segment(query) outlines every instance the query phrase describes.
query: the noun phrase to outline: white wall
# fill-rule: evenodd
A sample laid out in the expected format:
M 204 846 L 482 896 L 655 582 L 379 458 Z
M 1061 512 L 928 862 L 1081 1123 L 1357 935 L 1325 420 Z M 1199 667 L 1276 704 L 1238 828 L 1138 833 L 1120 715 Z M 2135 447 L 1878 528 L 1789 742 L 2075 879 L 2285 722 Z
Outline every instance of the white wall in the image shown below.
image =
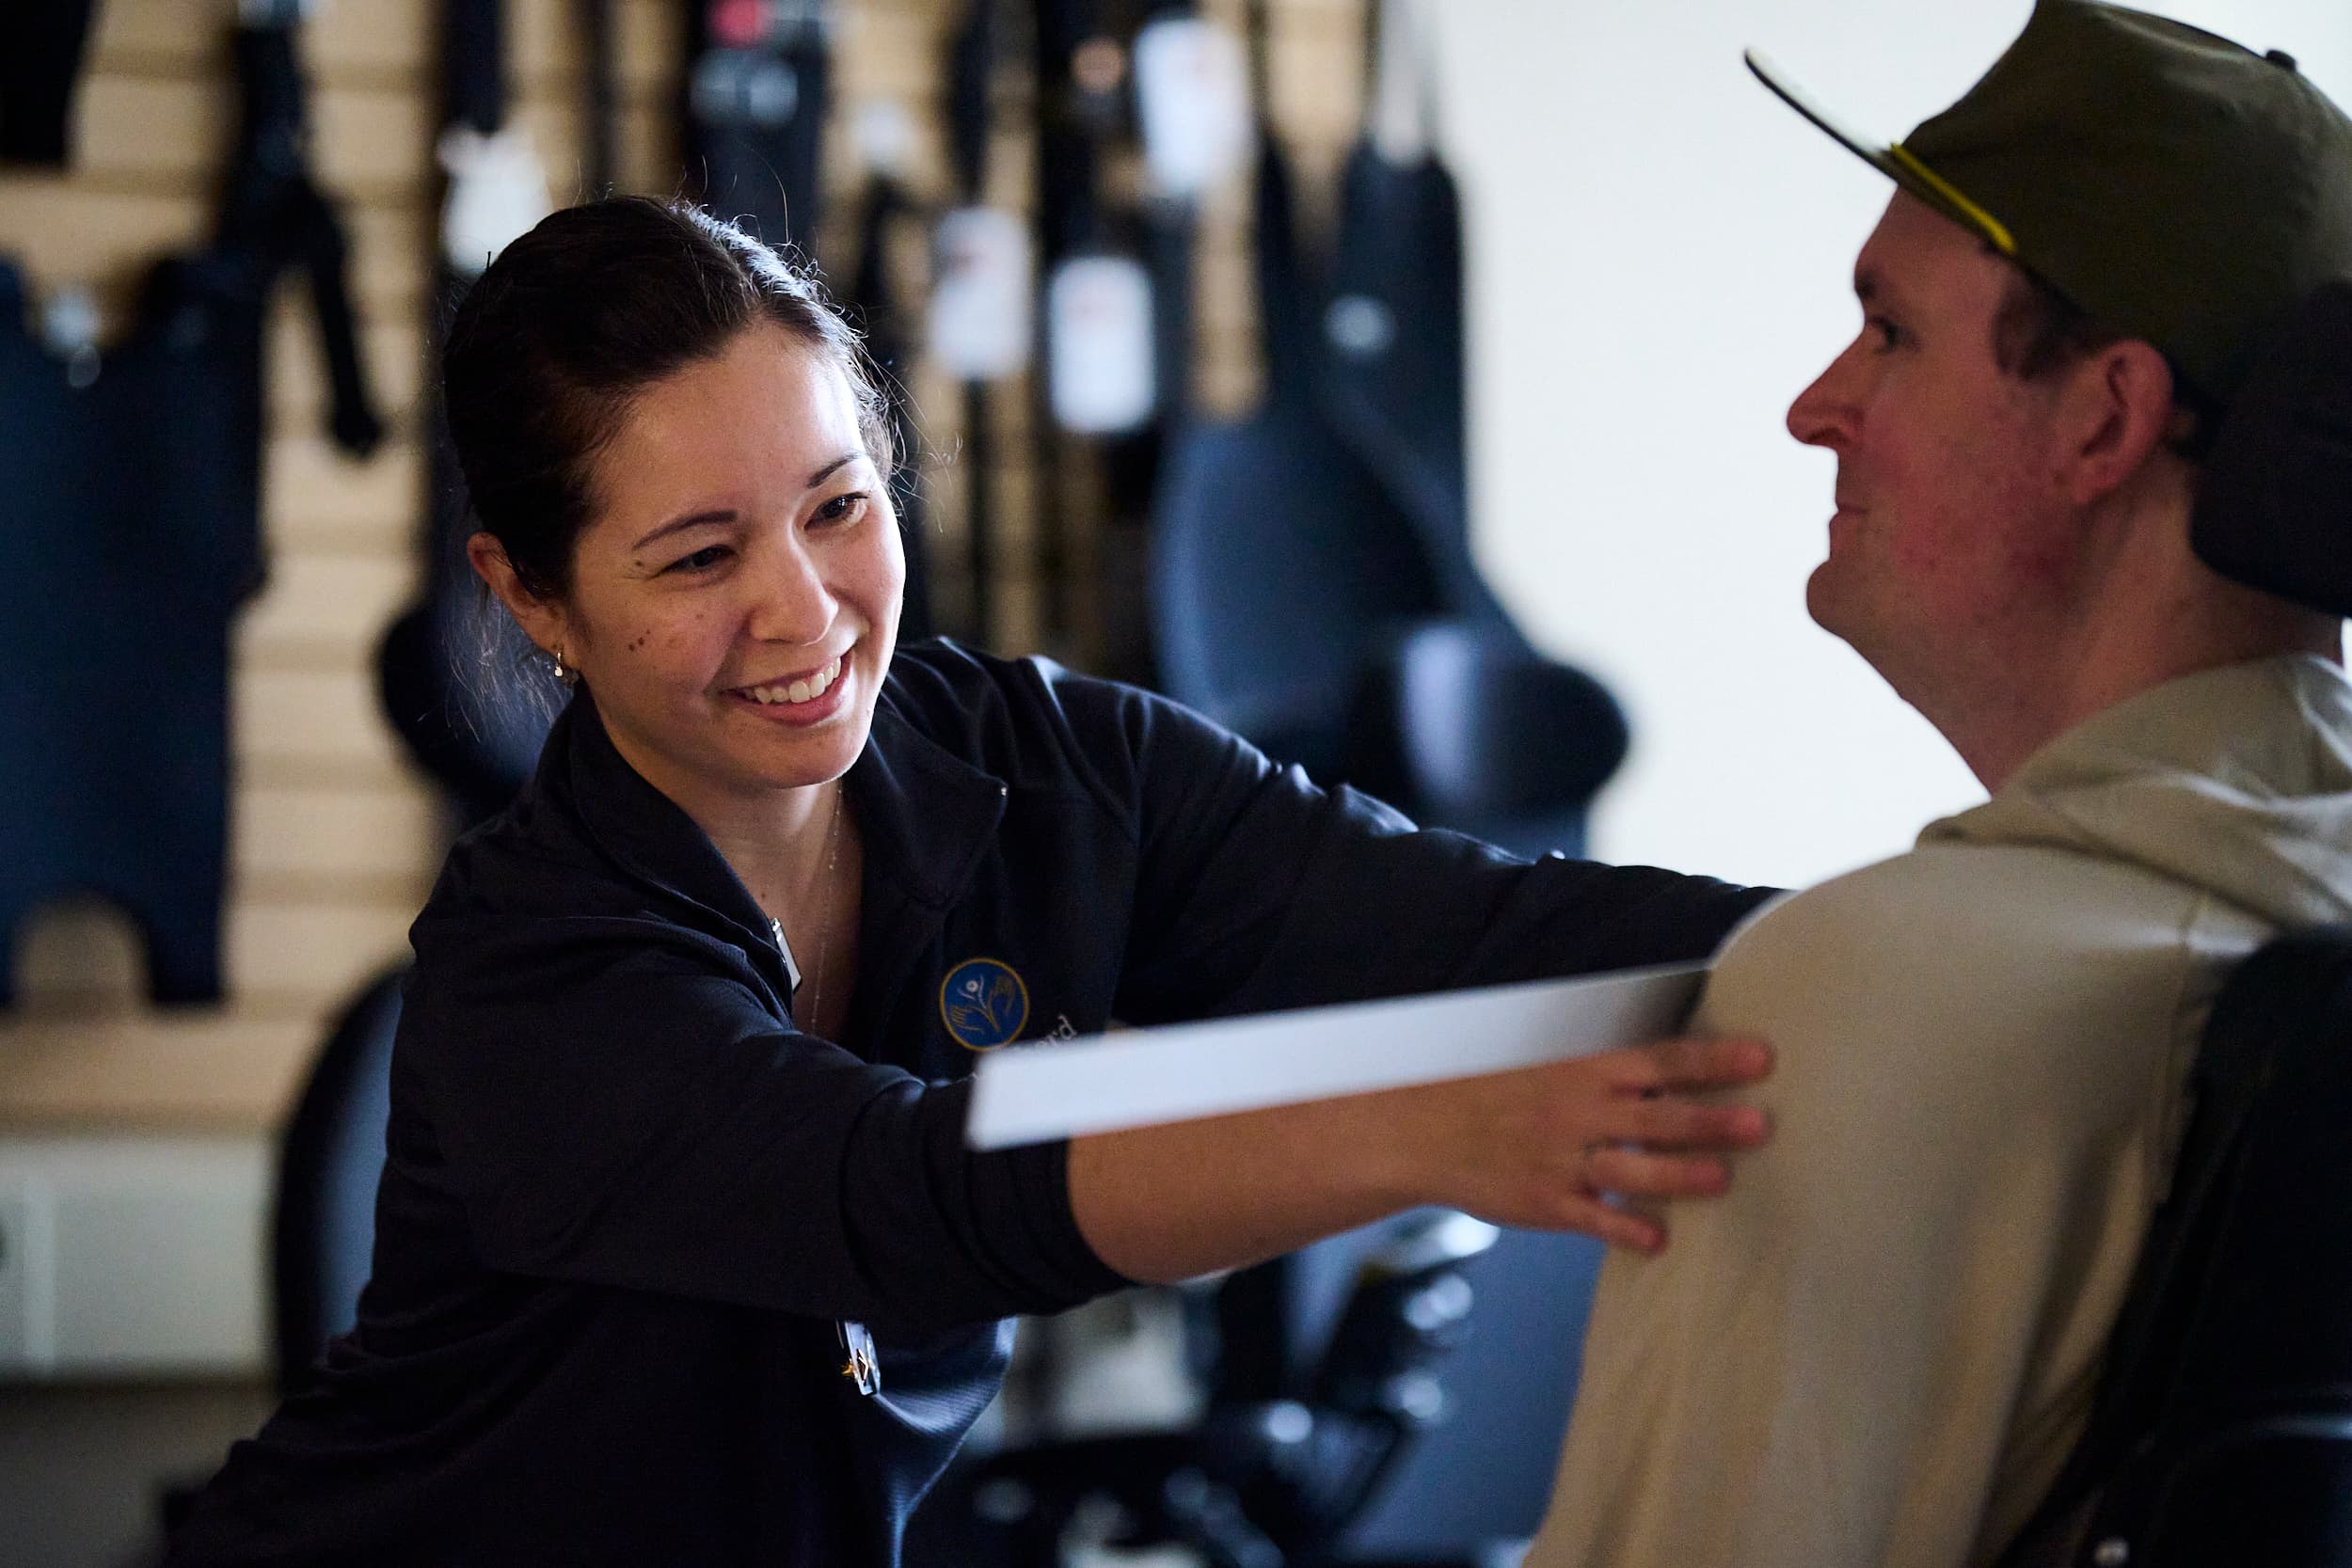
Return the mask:
M 1746 73 L 1740 50 L 1755 43 L 1854 124 L 1894 138 L 1961 94 L 2024 24 L 2026 0 L 1434 0 L 1443 133 L 1468 210 L 1474 546 L 1489 578 L 1541 644 L 1597 672 L 1629 705 L 1636 751 L 1597 815 L 1595 853 L 1753 880 L 1801 883 L 1902 848 L 1928 818 L 1976 801 L 1982 793 L 1934 732 L 1804 615 L 1802 586 L 1825 546 L 1833 459 L 1791 441 L 1780 424 L 1787 404 L 1856 329 L 1851 260 L 1889 197 L 1888 182 L 1794 116 Z M 2285 47 L 2341 102 L 2352 105 L 2352 8 L 2340 0 L 2156 0 L 2148 6 L 2264 48 Z

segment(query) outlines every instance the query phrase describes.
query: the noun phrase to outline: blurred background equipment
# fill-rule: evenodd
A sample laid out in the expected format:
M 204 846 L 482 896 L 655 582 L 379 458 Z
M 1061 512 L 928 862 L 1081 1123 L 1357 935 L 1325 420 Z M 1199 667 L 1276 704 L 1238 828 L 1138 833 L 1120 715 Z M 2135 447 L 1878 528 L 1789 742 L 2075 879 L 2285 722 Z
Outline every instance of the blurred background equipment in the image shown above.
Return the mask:
M 706 0 L 684 7 L 691 24 L 682 165 L 692 195 L 775 245 L 792 245 L 814 256 L 823 216 L 819 162 L 831 92 L 832 6 L 825 0 Z
M 951 178 L 950 205 L 937 221 L 927 326 L 929 356 L 961 386 L 961 445 L 958 467 L 964 497 L 964 605 L 956 634 L 981 646 L 991 645 L 999 534 L 996 520 L 998 451 L 990 385 L 1018 375 L 1029 359 L 1032 328 L 1030 248 L 1019 214 L 988 203 L 998 48 L 997 0 L 967 0 L 946 50 L 941 98 Z
M 460 818 L 469 826 L 501 812 L 530 773 L 561 696 L 509 618 L 489 598 L 467 562 L 465 544 L 474 528 L 433 380 L 421 392 L 428 467 L 419 546 L 422 554 L 422 595 L 385 629 L 375 658 L 382 712 L 418 767 L 451 795 Z M 467 289 L 503 247 L 551 209 L 547 180 L 525 128 L 509 120 L 506 86 L 508 38 L 505 0 L 444 0 L 440 9 L 440 132 L 435 150 L 445 179 L 430 263 L 437 309 L 428 325 L 429 353 L 435 355 Z M 611 129 L 600 117 L 587 119 L 589 164 L 610 157 Z M 602 82 L 610 68 L 591 51 L 582 75 Z M 609 30 L 591 27 L 583 41 L 609 40 Z
M 909 1561 L 984 1568 L 1057 1568 L 1078 1534 L 1116 1549 L 1183 1546 L 1213 1568 L 1289 1568 L 1359 1559 L 1342 1550 L 1343 1540 L 1376 1502 L 1411 1436 L 1445 1414 L 1445 1357 L 1458 1340 L 1475 1297 L 1468 1265 L 1494 1246 L 1498 1228 L 1459 1213 L 1433 1210 L 1381 1227 L 1378 1243 L 1359 1251 L 1339 1300 L 1316 1304 L 1297 1371 L 1278 1387 L 1250 1388 L 1247 1375 L 1215 1378 L 1204 1416 L 1189 1429 L 1121 1433 L 1010 1447 L 958 1466 L 921 1516 Z M 1415 1561 L 1474 1561 L 1486 1531 L 1451 1544 L 1457 1555 L 1432 1555 L 1427 1539 L 1416 1542 Z M 1279 1323 L 1251 1323 L 1252 1337 L 1280 1333 Z M 1223 1364 L 1231 1374 L 1248 1359 L 1235 1354 Z
M 13 6 L 0 20 L 0 161 L 62 166 L 70 162 L 72 110 L 95 0 L 51 0 L 47 3 Z
M 290 6 L 234 33 L 241 119 L 209 245 L 152 264 L 128 337 L 102 346 L 96 308 L 77 293 L 52 294 L 46 341 L 31 337 L 22 275 L 0 262 L 0 477 L 14 559 L 0 594 L 0 639 L 12 691 L 0 711 L 0 775 L 8 778 L 10 809 L 0 820 L 0 930 L 13 934 L 35 910 L 72 893 L 98 894 L 132 916 L 146 939 L 149 995 L 158 1003 L 209 1003 L 222 996 L 220 944 L 229 822 L 230 621 L 263 576 L 260 501 L 266 310 L 282 272 L 304 268 L 332 387 L 330 424 L 342 449 L 365 457 L 382 434 L 361 370 L 346 282 L 343 230 L 309 171 L 309 131 Z M 0 971 L 0 1004 L 13 994 L 9 974 Z
M 905 108 L 896 99 L 879 99 L 862 109 L 853 138 L 867 173 L 857 218 L 856 259 L 843 298 L 860 330 L 887 403 L 893 463 L 892 494 L 905 550 L 906 568 L 898 635 L 902 641 L 929 637 L 937 633 L 931 603 L 931 546 L 926 523 L 928 498 L 921 482 L 926 459 L 909 383 L 916 343 L 909 313 L 901 304 L 895 260 L 898 232 L 922 214 L 906 183 L 913 131 Z
M 1268 111 L 1264 7 L 1252 5 L 1253 72 L 1263 119 L 1255 202 L 1258 305 L 1269 390 L 1259 413 L 1236 424 L 1196 424 L 1180 437 L 1160 483 L 1152 580 L 1153 625 L 1164 689 L 1327 783 L 1349 782 L 1382 796 L 1422 823 L 1470 832 L 1523 854 L 1581 853 L 1585 807 L 1625 755 L 1628 729 L 1613 699 L 1587 675 L 1537 656 L 1486 586 L 1470 556 L 1465 475 L 1460 236 L 1456 195 L 1430 137 L 1427 80 L 1410 40 L 1410 8 L 1387 0 L 1375 7 L 1364 130 L 1348 160 L 1329 281 L 1315 277 L 1301 255 L 1288 164 Z

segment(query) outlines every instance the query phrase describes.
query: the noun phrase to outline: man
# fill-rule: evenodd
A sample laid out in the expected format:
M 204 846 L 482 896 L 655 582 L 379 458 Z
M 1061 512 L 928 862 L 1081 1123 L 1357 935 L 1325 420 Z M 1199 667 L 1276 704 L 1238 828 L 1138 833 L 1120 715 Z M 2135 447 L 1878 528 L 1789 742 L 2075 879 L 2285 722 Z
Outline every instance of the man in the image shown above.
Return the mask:
M 1790 433 L 1836 454 L 1836 511 L 1807 605 L 1941 730 L 1989 789 L 1989 803 L 1927 829 L 1915 851 L 1779 903 L 1733 938 L 1711 977 L 1697 1027 L 1774 1039 L 1779 1069 L 1755 1099 L 1775 1117 L 1774 1143 L 1742 1164 L 1726 1200 L 1677 1213 L 1672 1249 L 1606 1265 L 1550 1515 L 1528 1568 L 1939 1568 L 1996 1559 L 2044 1495 L 2084 1423 L 2102 1353 L 2176 1148 L 2185 1070 L 2227 967 L 2276 928 L 2352 917 L 2352 707 L 2337 615 L 2223 578 L 2191 549 L 2202 451 L 2300 304 L 2352 271 L 2352 125 L 2279 54 L 2261 57 L 2196 29 L 2083 0 L 2042 0 L 2018 41 L 1963 99 L 1891 150 L 1855 142 L 1788 89 L 1783 95 L 1899 182 L 1855 267 L 1864 331 L 1793 404 Z

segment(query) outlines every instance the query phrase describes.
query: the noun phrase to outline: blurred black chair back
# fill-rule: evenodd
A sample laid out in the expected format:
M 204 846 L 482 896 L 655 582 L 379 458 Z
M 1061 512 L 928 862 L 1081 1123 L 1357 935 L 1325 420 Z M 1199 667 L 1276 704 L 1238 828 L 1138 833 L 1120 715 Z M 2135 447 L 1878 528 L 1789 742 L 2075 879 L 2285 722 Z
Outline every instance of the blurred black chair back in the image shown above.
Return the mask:
M 372 1264 L 375 1199 L 386 1155 L 391 1048 L 400 1015 L 405 967 L 379 977 L 349 1006 L 326 1043 L 290 1120 L 281 1147 L 272 1242 L 275 1350 L 279 1388 L 290 1392 L 317 1360 L 330 1339 L 351 1329 Z
M 1382 221 L 1355 216 L 1336 276 L 1349 291 L 1323 312 L 1296 253 L 1288 164 L 1271 135 L 1263 138 L 1256 195 L 1257 277 L 1268 393 L 1259 411 L 1240 422 L 1190 427 L 1168 453 L 1156 499 L 1150 588 L 1155 658 L 1166 691 L 1326 784 L 1348 783 L 1380 795 L 1421 823 L 1470 832 L 1520 854 L 1581 853 L 1588 801 L 1622 760 L 1628 740 L 1623 714 L 1595 680 L 1534 653 L 1486 589 L 1470 559 L 1460 448 L 1458 267 L 1449 186 L 1438 170 L 1388 174 L 1368 150 L 1351 166 L 1348 199 Z M 1400 291 L 1414 270 L 1391 250 L 1407 230 L 1431 238 L 1431 262 L 1452 279 L 1452 314 Z M 1378 320 L 1377 352 L 1316 324 L 1352 319 Z M 1386 209 L 1401 201 L 1427 208 L 1444 221 L 1400 225 Z M 1451 365 L 1451 401 L 1430 399 L 1436 364 Z M 1426 200 L 1433 177 L 1446 200 Z
M 2169 1196 L 2157 1216 L 2112 1342 L 2090 1426 L 2041 1513 L 2003 1560 L 2003 1568 L 2344 1568 L 2352 1563 L 2352 1242 L 2339 1226 L 2352 1211 L 2352 927 L 2331 927 L 2278 938 L 2244 962 L 2218 998 L 2193 1076 L 2194 1109 Z
M 1154 507 L 1150 584 L 1155 657 L 1167 692 L 1244 735 L 1273 754 L 1329 781 L 1343 767 L 1346 711 L 1361 669 L 1377 657 L 1391 626 L 1444 612 L 1437 576 L 1409 520 L 1317 409 L 1313 389 L 1317 357 L 1310 298 L 1295 240 L 1291 171 L 1280 145 L 1262 135 L 1256 189 L 1256 274 L 1267 391 L 1259 410 L 1236 423 L 1195 423 L 1181 432 L 1165 462 Z

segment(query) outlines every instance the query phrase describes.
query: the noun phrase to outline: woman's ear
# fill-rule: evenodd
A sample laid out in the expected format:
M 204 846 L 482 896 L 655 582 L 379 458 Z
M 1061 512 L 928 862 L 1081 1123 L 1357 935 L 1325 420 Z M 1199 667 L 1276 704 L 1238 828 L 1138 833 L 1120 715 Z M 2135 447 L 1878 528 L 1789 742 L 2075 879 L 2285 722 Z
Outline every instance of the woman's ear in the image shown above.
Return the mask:
M 565 619 L 560 602 L 536 595 L 523 584 L 496 536 L 486 531 L 476 531 L 467 541 L 467 555 L 472 569 L 509 611 L 528 637 L 551 657 L 565 644 Z
M 2077 504 L 2091 504 L 2126 483 L 2166 442 L 2175 421 L 2174 383 L 2170 367 L 2160 351 L 2143 341 L 2118 341 L 2085 356 L 2069 376 L 2061 428 L 2068 434 L 2069 489 Z

